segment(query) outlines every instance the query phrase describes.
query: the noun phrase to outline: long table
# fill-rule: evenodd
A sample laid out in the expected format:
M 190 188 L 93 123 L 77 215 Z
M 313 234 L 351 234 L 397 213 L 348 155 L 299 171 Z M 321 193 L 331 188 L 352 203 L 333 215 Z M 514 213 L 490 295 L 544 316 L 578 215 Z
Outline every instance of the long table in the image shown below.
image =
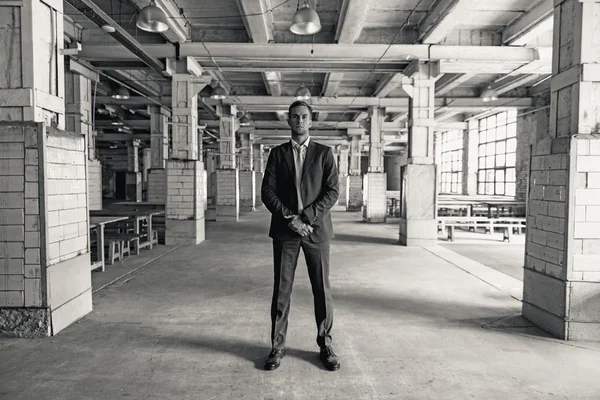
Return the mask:
M 90 211 L 90 216 L 119 217 L 123 217 L 123 219 L 135 219 L 134 230 L 135 234 L 140 234 L 140 222 L 146 221 L 148 234 L 145 242 L 140 242 L 139 247 L 142 248 L 146 247 L 153 248 L 152 235 L 152 217 L 155 216 L 164 214 L 165 210 L 139 210 L 141 209 L 133 210 L 120 209 L 114 208 L 116 209 L 107 209 Z
M 125 216 L 89 216 L 89 223 L 90 229 L 96 229 L 97 245 L 97 258 L 98 258 L 96 262 L 91 263 L 91 271 L 99 268 L 103 271 L 105 271 L 104 239 L 104 229 L 105 225 L 129 219 Z

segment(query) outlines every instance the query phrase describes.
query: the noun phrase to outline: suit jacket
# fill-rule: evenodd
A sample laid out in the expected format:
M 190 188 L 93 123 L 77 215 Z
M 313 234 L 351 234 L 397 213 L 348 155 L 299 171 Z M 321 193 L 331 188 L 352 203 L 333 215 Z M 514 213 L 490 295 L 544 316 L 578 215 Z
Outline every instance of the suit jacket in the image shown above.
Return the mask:
M 332 149 L 329 147 L 310 140 L 305 157 L 300 188 L 301 197 L 304 209 L 300 215 L 304 222 L 312 226 L 314 231 L 308 236 L 315 243 L 323 242 L 332 239 L 334 235 L 330 211 L 338 199 L 338 173 Z M 272 214 L 269 236 L 274 239 L 282 241 L 301 238 L 299 234 L 287 227 L 291 219 L 286 219 L 284 215 L 297 214 L 298 206 L 296 187 L 294 155 L 291 143 L 289 141 L 272 149 L 269 156 L 262 183 L 261 194 L 262 201 Z

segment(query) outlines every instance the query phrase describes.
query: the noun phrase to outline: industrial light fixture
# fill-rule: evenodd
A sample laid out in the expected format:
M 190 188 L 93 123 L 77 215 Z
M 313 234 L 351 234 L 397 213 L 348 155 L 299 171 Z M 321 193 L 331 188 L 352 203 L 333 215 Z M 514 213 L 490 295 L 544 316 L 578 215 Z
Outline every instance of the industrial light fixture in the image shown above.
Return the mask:
M 295 95 L 296 100 L 305 101 L 309 100 L 311 98 L 311 94 L 308 88 L 305 87 L 303 83 L 302 83 L 300 87 L 296 90 Z
M 228 94 L 227 90 L 222 86 L 220 82 L 219 82 L 212 92 L 211 97 L 213 99 L 221 100 L 227 98 Z
M 318 14 L 311 8 L 308 0 L 304 0 L 304 5 L 297 10 L 294 15 L 292 20 L 292 24 L 289 29 L 293 33 L 299 35 L 309 35 L 318 33 L 322 28 Z
M 108 33 L 113 33 L 117 30 L 111 25 L 109 24 L 105 24 L 101 26 L 101 29 Z
M 488 86 L 481 92 L 480 99 L 484 102 L 488 102 L 498 100 L 498 95 L 497 91 L 490 86 Z
M 123 100 L 129 99 L 130 95 L 130 94 L 126 87 L 120 86 L 115 90 L 114 90 L 111 96 L 112 98 L 117 99 L 125 99 Z
M 124 123 L 120 117 L 116 116 L 111 121 L 111 125 L 116 126 L 123 126 L 124 124 Z
M 156 6 L 155 0 L 152 0 L 149 5 L 143 8 L 140 12 L 137 17 L 136 25 L 138 28 L 148 32 L 159 33 L 167 31 L 169 28 L 167 17 L 163 10 Z
M 240 120 L 240 126 L 248 126 L 250 125 L 252 121 L 247 114 L 248 113 L 244 113 L 244 114 Z

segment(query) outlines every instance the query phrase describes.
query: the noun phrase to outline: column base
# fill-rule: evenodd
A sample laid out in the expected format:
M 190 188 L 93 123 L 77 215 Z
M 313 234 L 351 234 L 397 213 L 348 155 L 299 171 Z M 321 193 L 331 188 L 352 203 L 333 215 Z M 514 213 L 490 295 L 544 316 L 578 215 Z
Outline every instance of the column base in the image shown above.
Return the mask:
M 522 313 L 524 318 L 528 320 L 543 330 L 563 340 L 588 341 L 600 341 L 600 306 L 597 300 L 600 295 L 600 282 L 567 281 L 551 277 L 539 272 L 526 268 L 524 272 L 524 287 Z
M 384 173 L 369 173 L 365 175 L 366 203 L 363 209 L 363 221 L 370 223 L 383 223 L 386 221 L 387 207 L 386 191 L 387 187 L 387 175 Z
M 240 211 L 246 212 L 250 212 L 255 211 L 256 184 L 254 171 L 242 170 L 244 171 L 239 171 L 239 181 Z
M 404 246 L 411 247 L 421 246 L 425 247 L 430 246 L 437 245 L 437 220 L 407 220 L 404 218 L 400 218 L 400 222 L 399 243 Z
M 351 175 L 347 177 L 347 191 L 348 193 L 346 210 L 351 212 L 358 211 L 362 211 L 363 201 L 363 179 L 361 175 Z
M 160 169 L 154 168 L 149 170 L 148 171 L 148 201 L 152 203 L 166 203 L 167 189 L 167 173 L 166 169 Z
M 182 244 L 185 245 L 195 245 L 199 244 L 205 240 L 205 223 L 204 218 L 194 220 L 184 220 L 166 219 L 165 244 L 169 246 Z
M 345 207 L 347 206 L 348 202 L 348 189 L 347 176 L 345 175 L 340 175 L 339 178 L 339 193 L 338 206 Z
M 43 308 L 33 308 L 25 307 L 0 309 L 0 337 L 39 338 L 55 335 L 92 311 L 92 294 L 90 264 L 90 253 L 85 253 L 68 260 L 51 265 L 46 270 L 48 285 L 47 299 L 49 307 Z
M 263 173 L 261 172 L 256 171 L 254 172 L 255 176 L 255 182 L 256 186 L 255 193 L 255 208 L 257 209 L 263 206 L 261 195 L 261 189 L 263 177 Z
M 9 338 L 41 338 L 51 336 L 50 309 L 48 308 L 2 308 L 0 311 L 0 337 Z
M 239 211 L 238 207 L 234 206 L 220 205 L 216 205 L 216 221 L 221 222 L 239 222 Z
M 239 173 L 240 171 L 236 169 L 218 169 L 216 172 L 216 221 L 236 222 L 239 221 L 240 202 Z
M 127 201 L 140 202 L 142 201 L 142 174 L 138 172 L 127 172 L 126 177 L 126 197 Z

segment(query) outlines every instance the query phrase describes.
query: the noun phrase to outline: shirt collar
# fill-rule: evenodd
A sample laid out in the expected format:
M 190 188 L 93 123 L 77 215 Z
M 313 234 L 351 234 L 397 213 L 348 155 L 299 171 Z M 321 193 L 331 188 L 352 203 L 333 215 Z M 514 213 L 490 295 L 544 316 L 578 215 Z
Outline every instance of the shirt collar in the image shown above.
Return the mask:
M 302 147 L 303 147 L 307 148 L 310 142 L 310 135 L 304 142 L 302 145 L 299 144 L 292 139 L 290 139 L 290 141 L 293 147 L 298 149 Z

